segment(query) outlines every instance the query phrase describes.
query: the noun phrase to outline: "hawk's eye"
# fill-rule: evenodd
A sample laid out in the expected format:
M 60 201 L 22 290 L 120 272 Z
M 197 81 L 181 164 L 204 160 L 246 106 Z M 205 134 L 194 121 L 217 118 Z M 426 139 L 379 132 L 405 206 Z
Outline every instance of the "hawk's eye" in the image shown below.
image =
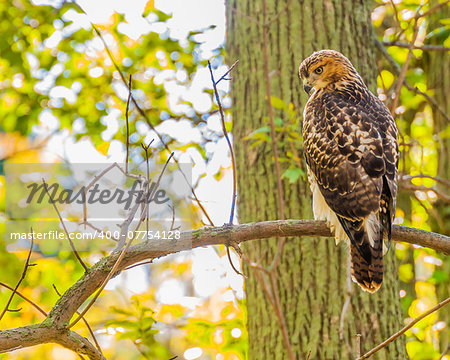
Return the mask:
M 324 67 L 320 66 L 318 67 L 313 71 L 317 74 L 321 74 L 323 72 L 323 68 Z

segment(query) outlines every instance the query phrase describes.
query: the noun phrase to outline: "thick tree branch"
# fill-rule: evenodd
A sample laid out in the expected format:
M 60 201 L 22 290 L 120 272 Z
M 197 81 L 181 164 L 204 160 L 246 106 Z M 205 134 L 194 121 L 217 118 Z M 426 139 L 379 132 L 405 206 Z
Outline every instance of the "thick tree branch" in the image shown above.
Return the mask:
M 79 354 L 88 356 L 92 360 L 105 360 L 104 356 L 85 338 L 72 331 L 63 329 L 57 329 L 51 326 L 48 320 L 38 325 L 31 325 L 4 331 L 0 331 L 0 353 L 16 350 L 23 348 L 46 343 L 57 343 Z
M 114 277 L 128 267 L 139 262 L 164 256 L 184 250 L 189 250 L 197 247 L 231 243 L 239 243 L 252 240 L 277 237 L 291 237 L 314 236 L 327 237 L 332 236 L 324 221 L 302 220 L 278 220 L 232 226 L 228 225 L 221 227 L 201 229 L 183 233 L 178 240 L 160 240 L 143 243 L 131 246 L 114 273 Z M 112 254 L 102 259 L 94 265 L 69 289 L 62 296 L 55 305 L 43 323 L 0 332 L 0 352 L 4 352 L 48 342 L 55 342 L 74 350 L 74 344 L 67 339 L 62 337 L 72 317 L 79 308 L 102 284 L 109 275 L 120 254 L 117 250 Z M 400 226 L 394 226 L 392 236 L 394 241 L 406 242 L 431 248 L 450 255 L 450 237 L 417 229 Z M 87 355 L 92 359 L 102 359 L 101 355 L 96 348 L 85 339 L 78 345 L 82 348 L 75 351 Z M 68 339 L 79 336 L 71 332 Z

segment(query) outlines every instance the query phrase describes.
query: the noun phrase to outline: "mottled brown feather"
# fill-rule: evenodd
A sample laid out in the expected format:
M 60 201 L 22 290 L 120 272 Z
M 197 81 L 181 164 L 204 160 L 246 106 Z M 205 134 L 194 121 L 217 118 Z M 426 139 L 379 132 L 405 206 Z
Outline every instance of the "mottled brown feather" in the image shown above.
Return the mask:
M 383 273 L 382 248 L 383 237 L 390 239 L 391 227 L 395 210 L 397 187 L 397 169 L 399 156 L 396 124 L 385 105 L 371 93 L 348 59 L 338 52 L 330 50 L 322 50 L 305 59 L 300 66 L 299 75 L 308 89 L 314 87 L 315 91 L 309 100 L 304 111 L 303 126 L 304 152 L 308 166 L 313 175 L 310 180 L 316 183 L 326 203 L 336 215 L 350 241 L 352 264 L 352 277 L 362 288 L 371 292 L 376 291 L 381 285 Z

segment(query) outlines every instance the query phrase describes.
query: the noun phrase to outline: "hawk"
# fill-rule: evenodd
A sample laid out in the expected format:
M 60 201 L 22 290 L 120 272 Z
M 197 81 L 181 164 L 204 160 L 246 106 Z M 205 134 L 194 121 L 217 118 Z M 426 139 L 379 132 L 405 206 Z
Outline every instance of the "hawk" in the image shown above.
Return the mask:
M 383 276 L 383 238 L 390 241 L 392 224 L 396 205 L 398 161 L 399 157 L 398 142 L 398 133 L 395 121 L 386 107 L 376 96 L 371 93 L 349 60 L 339 52 L 332 50 L 322 50 L 314 53 L 303 61 L 299 68 L 299 76 L 303 82 L 304 89 L 310 96 L 304 110 L 303 119 L 303 141 L 310 185 L 313 196 L 313 209 L 315 220 L 325 220 L 334 234 L 337 242 L 341 240 L 349 241 L 352 279 L 363 289 L 372 293 L 381 287 Z

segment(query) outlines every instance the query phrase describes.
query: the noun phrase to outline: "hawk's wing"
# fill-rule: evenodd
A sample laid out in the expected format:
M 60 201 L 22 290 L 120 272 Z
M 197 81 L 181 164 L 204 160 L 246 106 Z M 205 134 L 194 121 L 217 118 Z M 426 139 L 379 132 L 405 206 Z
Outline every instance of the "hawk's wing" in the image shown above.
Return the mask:
M 397 131 L 393 118 L 381 101 L 372 95 L 366 97 L 366 101 L 357 101 L 351 96 L 346 97 L 339 92 L 323 94 L 309 103 L 305 113 L 304 129 L 303 133 L 305 154 L 307 163 L 314 175 L 326 202 L 335 213 L 349 220 L 364 219 L 371 213 L 380 209 L 380 198 L 383 188 L 383 176 L 385 178 L 393 199 L 395 199 L 397 188 L 396 181 L 398 154 Z
M 391 220 L 395 210 L 395 200 L 397 189 L 397 172 L 398 152 L 397 131 L 394 120 L 385 106 L 367 90 L 366 92 L 348 91 L 323 92 L 313 95 L 305 110 L 303 131 L 305 158 L 326 203 L 336 215 L 353 246 L 352 257 L 362 257 L 363 275 L 357 274 L 357 270 L 353 269 L 353 274 L 356 278 L 367 276 L 358 283 L 366 282 L 369 292 L 381 284 L 382 274 L 382 246 L 383 230 L 390 239 Z

